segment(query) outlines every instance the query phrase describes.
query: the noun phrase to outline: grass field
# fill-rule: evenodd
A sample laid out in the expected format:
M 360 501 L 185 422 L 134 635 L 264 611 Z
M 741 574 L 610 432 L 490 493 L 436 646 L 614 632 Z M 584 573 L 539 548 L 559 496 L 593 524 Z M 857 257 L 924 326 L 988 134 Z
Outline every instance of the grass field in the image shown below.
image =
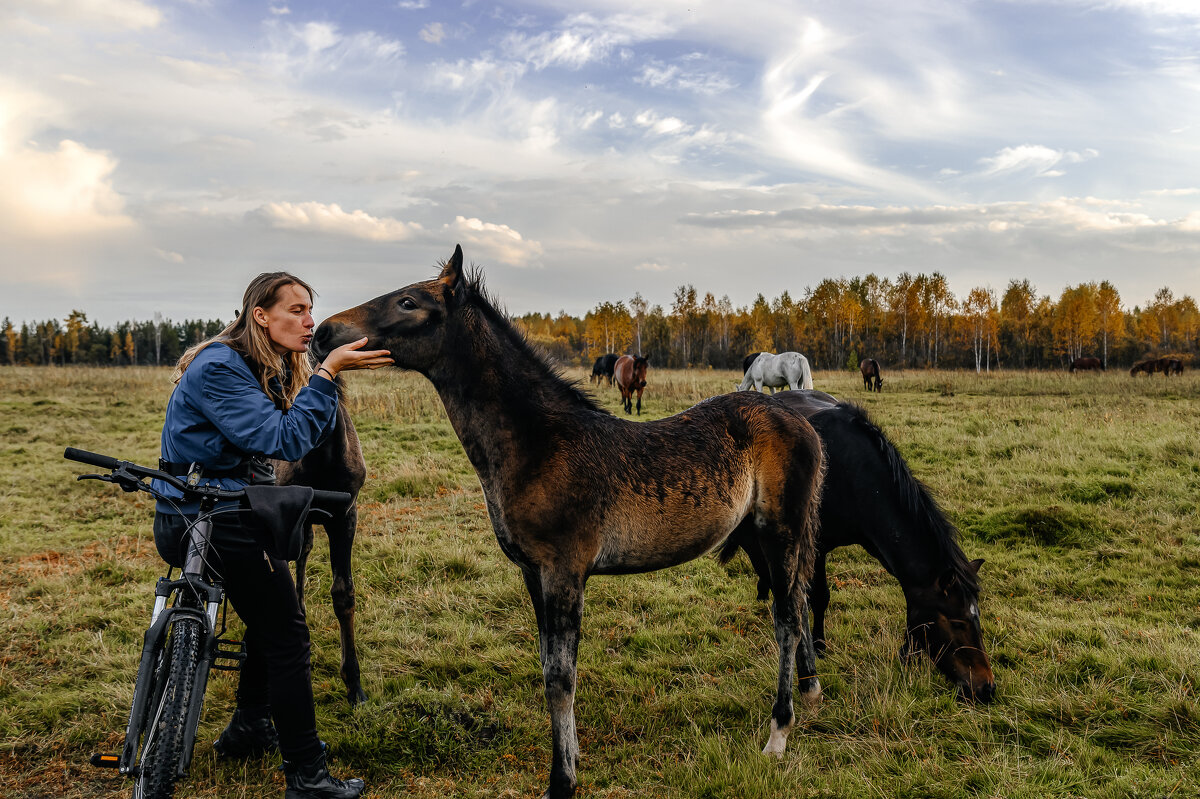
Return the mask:
M 776 651 L 768 608 L 754 600 L 754 576 L 743 556 L 723 568 L 710 558 L 647 576 L 596 578 L 588 584 L 577 699 L 582 797 L 1173 797 L 1197 796 L 1200 774 L 1200 539 L 1196 517 L 1200 486 L 1200 377 L 1132 379 L 1126 375 L 886 373 L 885 394 L 866 394 L 854 374 L 816 373 L 816 387 L 865 406 L 961 528 L 968 557 L 984 557 L 982 622 L 1000 693 L 992 706 L 964 706 L 925 659 L 905 667 L 896 658 L 903 634 L 903 601 L 898 586 L 861 550 L 838 550 L 831 558 L 830 651 L 820 665 L 825 700 L 814 715 L 802 716 L 782 763 L 762 757 L 775 681 Z M 488 524 L 479 485 L 429 383 L 411 374 L 350 375 L 350 401 L 370 465 L 356 550 L 359 643 L 369 704 L 352 711 L 343 697 L 324 543 L 320 539 L 309 566 L 318 728 L 336 752 L 335 773 L 363 776 L 375 797 L 534 797 L 544 788 L 549 764 L 549 720 L 544 707 L 533 614 L 517 569 L 502 556 Z M 68 445 L 153 464 L 169 385 L 169 370 L 1 369 L 0 382 L 0 795 L 14 799 L 125 795 L 126 783 L 85 763 L 93 751 L 117 751 L 154 582 L 161 569 L 150 534 L 151 501 L 99 483 L 73 481 L 84 467 L 61 459 Z M 179 794 L 206 798 L 280 796 L 284 783 L 273 762 L 217 763 L 210 745 L 233 708 L 233 679 L 217 674 L 211 684 L 192 772 Z M 642 419 L 668 415 L 733 386 L 735 373 L 651 370 Z M 615 388 L 596 391 L 609 409 L 619 410 Z

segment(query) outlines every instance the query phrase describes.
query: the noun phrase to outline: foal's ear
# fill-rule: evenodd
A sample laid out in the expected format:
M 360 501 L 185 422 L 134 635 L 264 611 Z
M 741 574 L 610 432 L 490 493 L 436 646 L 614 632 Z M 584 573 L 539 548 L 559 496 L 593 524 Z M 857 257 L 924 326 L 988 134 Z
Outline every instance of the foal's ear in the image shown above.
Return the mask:
M 452 256 L 445 264 L 439 276 L 438 280 L 453 292 L 457 290 L 462 278 L 463 256 L 461 246 L 456 244 L 455 250 Z
M 985 561 L 985 559 L 979 558 L 980 559 L 971 560 L 969 564 L 975 574 L 978 574 L 980 568 Z

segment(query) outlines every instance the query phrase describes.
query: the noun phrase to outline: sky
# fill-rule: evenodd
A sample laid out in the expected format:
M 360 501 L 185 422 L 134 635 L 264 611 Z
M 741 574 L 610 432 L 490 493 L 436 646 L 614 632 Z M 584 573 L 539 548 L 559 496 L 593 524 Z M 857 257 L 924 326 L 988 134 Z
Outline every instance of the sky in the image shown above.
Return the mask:
M 5 0 L 0 5 L 0 315 L 33 322 L 84 310 L 91 320 L 230 318 L 252 276 L 286 268 L 315 286 L 318 318 L 432 275 L 458 243 L 508 311 L 583 314 L 599 303 L 641 297 L 669 309 L 675 288 L 686 284 L 742 306 L 789 291 L 794 298 L 826 278 L 942 272 L 960 299 L 980 285 L 1002 294 L 1011 279 L 1025 279 L 1055 299 L 1066 286 L 1109 279 L 1127 307 L 1145 304 L 1165 285 L 1177 296 L 1200 294 L 1200 3 L 1196 0 L 742 0 L 738 2 L 585 0 L 324 2 L 232 0 Z

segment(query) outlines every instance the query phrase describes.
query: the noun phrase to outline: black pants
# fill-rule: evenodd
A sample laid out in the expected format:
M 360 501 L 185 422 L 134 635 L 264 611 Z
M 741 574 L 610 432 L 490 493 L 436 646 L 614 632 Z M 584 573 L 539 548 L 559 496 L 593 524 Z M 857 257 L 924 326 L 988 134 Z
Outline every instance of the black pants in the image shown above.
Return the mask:
M 309 762 L 321 754 L 321 745 L 315 729 L 315 713 L 311 677 L 309 632 L 287 562 L 268 555 L 232 515 L 214 517 L 209 562 L 223 581 L 227 597 L 245 626 L 246 658 L 242 664 L 236 696 L 238 708 L 252 711 L 268 705 L 278 733 L 281 755 L 290 762 Z M 189 520 L 179 515 L 160 513 L 155 515 L 154 532 L 159 554 L 173 566 L 182 566 L 181 539 Z

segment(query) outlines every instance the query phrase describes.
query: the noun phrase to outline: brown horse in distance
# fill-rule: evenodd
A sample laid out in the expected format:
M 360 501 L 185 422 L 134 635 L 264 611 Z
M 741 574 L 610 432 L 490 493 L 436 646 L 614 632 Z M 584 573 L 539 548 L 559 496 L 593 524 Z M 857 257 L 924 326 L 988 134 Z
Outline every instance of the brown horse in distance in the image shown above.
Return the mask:
M 882 381 L 879 364 L 875 359 L 867 358 L 860 363 L 860 369 L 864 382 L 864 387 L 869 391 L 881 392 Z
M 1069 367 L 1069 372 L 1073 373 L 1078 370 L 1085 371 L 1098 370 L 1105 371 L 1105 367 L 1099 358 L 1091 357 L 1080 357 L 1073 360 Z
M 641 356 L 624 355 L 617 359 L 613 369 L 613 375 L 622 396 L 622 406 L 627 414 L 632 412 L 632 397 L 635 390 L 637 395 L 637 414 L 640 415 L 642 395 L 646 385 L 646 376 L 648 368 L 648 359 Z
M 478 476 L 493 529 L 501 549 L 521 570 L 537 621 L 546 700 L 552 720 L 553 755 L 546 798 L 561 799 L 575 794 L 579 745 L 573 708 L 585 582 L 592 574 L 627 574 L 658 570 L 699 557 L 729 541 L 735 532 L 761 547 L 770 577 L 780 667 L 766 752 L 781 756 L 794 721 L 793 684 L 799 678 L 800 696 L 814 702 L 820 693 L 808 627 L 805 591 L 813 567 L 815 523 L 822 473 L 821 442 L 804 417 L 756 392 L 715 396 L 671 418 L 637 424 L 609 414 L 544 359 L 484 293 L 479 275 L 464 276 L 462 249 L 457 247 L 436 278 L 416 283 L 328 318 L 316 331 L 315 349 L 322 352 L 366 336 L 370 347 L 390 350 L 397 367 L 418 371 L 431 381 Z

